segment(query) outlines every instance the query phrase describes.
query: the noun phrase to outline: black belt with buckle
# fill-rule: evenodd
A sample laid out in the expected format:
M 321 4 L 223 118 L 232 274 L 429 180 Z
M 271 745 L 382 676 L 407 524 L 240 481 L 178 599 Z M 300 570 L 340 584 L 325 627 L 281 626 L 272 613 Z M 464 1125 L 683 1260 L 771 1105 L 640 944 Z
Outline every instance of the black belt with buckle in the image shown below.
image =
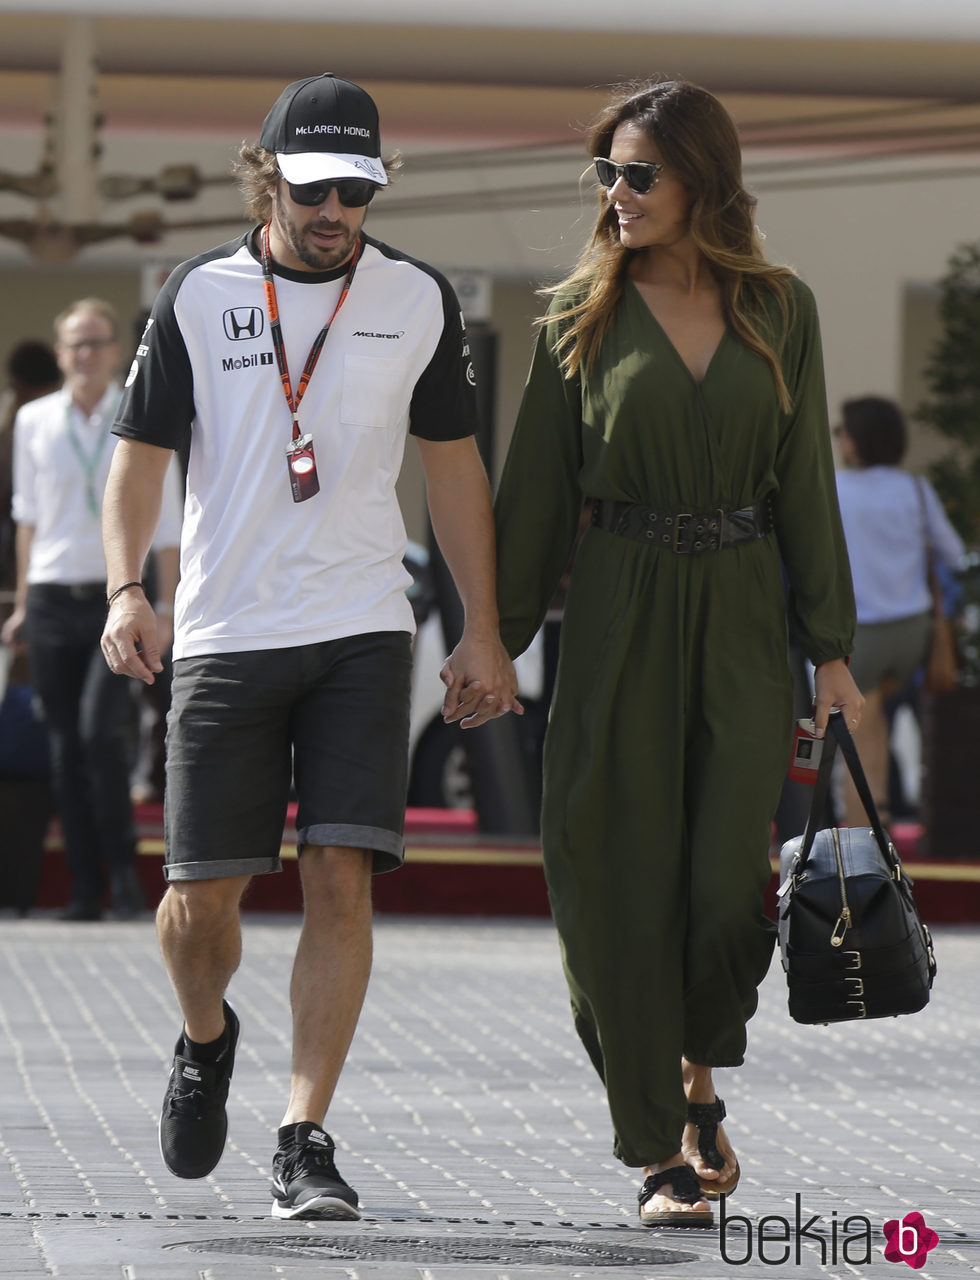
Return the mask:
M 773 528 L 770 501 L 732 511 L 717 510 L 706 515 L 683 512 L 667 514 L 659 512 L 646 505 L 609 499 L 597 500 L 593 501 L 592 524 L 601 529 L 637 540 L 650 542 L 679 554 L 687 554 L 716 550 L 764 538 Z

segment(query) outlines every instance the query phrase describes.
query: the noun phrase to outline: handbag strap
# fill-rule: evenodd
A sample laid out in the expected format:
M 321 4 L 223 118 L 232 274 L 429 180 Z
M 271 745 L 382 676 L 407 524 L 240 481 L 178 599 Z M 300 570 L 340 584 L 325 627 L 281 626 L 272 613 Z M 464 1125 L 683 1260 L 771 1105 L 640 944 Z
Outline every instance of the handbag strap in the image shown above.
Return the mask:
M 900 863 L 884 831 L 852 737 L 839 708 L 833 708 L 830 714 L 806 828 L 799 853 L 799 871 L 805 867 L 820 825 L 830 787 L 833 764 L 838 746 L 853 780 L 859 796 L 869 818 L 873 834 L 885 860 L 893 870 L 900 870 Z
M 923 534 L 923 542 L 926 554 L 927 562 L 931 568 L 935 553 L 932 541 L 925 495 L 924 482 L 921 476 L 913 476 L 912 478 L 915 488 L 921 517 Z
M 945 617 L 946 613 L 942 587 L 937 569 L 937 561 L 936 550 L 932 540 L 930 529 L 928 511 L 925 499 L 924 480 L 919 476 L 913 476 L 913 481 L 916 490 L 923 530 L 923 538 L 926 560 L 926 578 L 933 604 L 933 610 L 936 617 Z

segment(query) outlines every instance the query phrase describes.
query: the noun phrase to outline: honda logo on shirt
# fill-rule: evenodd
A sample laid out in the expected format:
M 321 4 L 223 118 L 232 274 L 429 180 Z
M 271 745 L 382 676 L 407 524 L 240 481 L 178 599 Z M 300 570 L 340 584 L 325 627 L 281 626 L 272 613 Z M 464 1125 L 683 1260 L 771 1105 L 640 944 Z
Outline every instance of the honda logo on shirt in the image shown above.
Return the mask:
M 264 331 L 264 315 L 261 309 L 257 307 L 240 307 L 224 311 L 223 319 L 224 327 L 227 338 L 236 341 L 240 340 L 257 339 Z

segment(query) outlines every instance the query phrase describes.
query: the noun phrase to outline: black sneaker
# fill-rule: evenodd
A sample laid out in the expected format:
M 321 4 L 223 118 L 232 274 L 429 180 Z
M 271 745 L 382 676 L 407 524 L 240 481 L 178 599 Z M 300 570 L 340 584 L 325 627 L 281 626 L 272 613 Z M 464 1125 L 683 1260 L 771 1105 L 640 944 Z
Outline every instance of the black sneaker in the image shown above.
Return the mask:
M 315 1124 L 305 1122 L 296 1126 L 295 1136 L 280 1143 L 273 1160 L 273 1217 L 285 1219 L 359 1219 L 358 1195 L 339 1175 L 334 1162 L 335 1146 L 331 1137 Z
M 227 1135 L 227 1117 L 225 1108 L 234 1062 L 235 1049 L 239 1032 L 239 1020 L 228 1003 L 224 1002 L 224 1012 L 230 1041 L 215 1064 L 198 1063 L 182 1055 L 185 1045 L 183 1036 L 177 1041 L 173 1067 L 164 1100 L 159 1131 L 161 1155 L 168 1169 L 177 1177 L 189 1179 L 205 1178 L 220 1161 Z

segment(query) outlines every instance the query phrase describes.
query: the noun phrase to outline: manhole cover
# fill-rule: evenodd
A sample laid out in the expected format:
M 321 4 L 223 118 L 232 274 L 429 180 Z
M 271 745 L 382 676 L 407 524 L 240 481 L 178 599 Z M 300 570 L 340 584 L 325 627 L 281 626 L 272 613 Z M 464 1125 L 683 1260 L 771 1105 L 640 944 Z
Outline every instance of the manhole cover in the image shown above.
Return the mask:
M 662 1248 L 613 1244 L 592 1240 L 578 1241 L 487 1236 L 479 1237 L 467 1236 L 416 1238 L 374 1236 L 338 1237 L 316 1235 L 233 1238 L 171 1244 L 167 1248 L 184 1248 L 194 1252 L 215 1252 L 285 1258 L 325 1258 L 365 1262 L 404 1261 L 419 1265 L 456 1263 L 577 1267 L 660 1266 L 698 1261 L 698 1255 Z

